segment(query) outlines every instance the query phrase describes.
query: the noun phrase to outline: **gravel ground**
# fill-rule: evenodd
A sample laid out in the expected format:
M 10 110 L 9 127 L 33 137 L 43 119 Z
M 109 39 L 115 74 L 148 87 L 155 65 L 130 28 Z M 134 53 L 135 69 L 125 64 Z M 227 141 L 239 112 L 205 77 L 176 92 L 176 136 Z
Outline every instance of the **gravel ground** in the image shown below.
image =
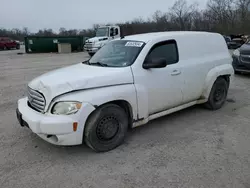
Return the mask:
M 83 53 L 66 54 L 62 55 L 56 54 L 17 55 L 17 51 L 0 51 L 0 184 L 1 188 L 47 188 L 82 187 L 101 188 L 163 187 L 176 188 L 174 187 L 189 188 L 193 187 L 216 188 L 226 187 L 245 188 L 250 188 L 250 76 L 243 75 L 237 76 L 231 86 L 227 102 L 221 110 L 215 112 L 206 110 L 199 106 L 193 107 L 153 121 L 144 126 L 136 128 L 130 131 L 124 144 L 116 149 L 106 153 L 96 153 L 84 146 L 64 147 L 54 146 L 42 140 L 26 128 L 20 127 L 16 120 L 15 111 L 18 98 L 25 96 L 26 84 L 33 78 L 52 69 L 81 61 L 89 56 Z

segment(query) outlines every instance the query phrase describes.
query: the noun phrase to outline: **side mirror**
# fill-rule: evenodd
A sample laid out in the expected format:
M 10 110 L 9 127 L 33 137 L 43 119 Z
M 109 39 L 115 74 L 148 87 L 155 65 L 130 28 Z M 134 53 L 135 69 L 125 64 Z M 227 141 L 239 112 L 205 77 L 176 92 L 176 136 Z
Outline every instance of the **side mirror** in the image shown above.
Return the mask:
M 153 59 L 144 61 L 143 66 L 144 69 L 157 68 L 163 68 L 167 66 L 167 63 L 165 59 L 163 58 L 156 58 L 158 59 Z

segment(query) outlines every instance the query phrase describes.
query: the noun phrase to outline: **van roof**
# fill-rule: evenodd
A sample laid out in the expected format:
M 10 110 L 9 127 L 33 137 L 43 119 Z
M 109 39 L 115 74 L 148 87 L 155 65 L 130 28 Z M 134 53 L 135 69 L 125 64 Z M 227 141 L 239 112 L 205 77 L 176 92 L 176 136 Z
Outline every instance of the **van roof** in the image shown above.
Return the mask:
M 207 32 L 193 31 L 167 31 L 163 32 L 155 32 L 140 34 L 133 35 L 129 35 L 124 37 L 123 40 L 134 40 L 141 41 L 146 43 L 152 40 L 154 40 L 163 37 L 174 37 L 186 35 L 188 36 L 193 35 L 203 35 L 205 36 L 213 34 L 218 34 L 216 33 Z

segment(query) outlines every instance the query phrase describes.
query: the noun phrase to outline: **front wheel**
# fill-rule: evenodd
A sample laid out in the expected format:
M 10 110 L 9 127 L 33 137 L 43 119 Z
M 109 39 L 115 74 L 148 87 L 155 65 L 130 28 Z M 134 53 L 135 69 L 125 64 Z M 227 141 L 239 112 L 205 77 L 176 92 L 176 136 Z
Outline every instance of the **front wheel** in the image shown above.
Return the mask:
M 106 152 L 111 150 L 121 145 L 124 140 L 128 127 L 128 117 L 125 111 L 120 107 L 114 104 L 108 104 L 103 106 L 102 106 L 95 111 L 89 118 L 86 125 L 84 133 L 84 140 L 87 145 L 94 150 L 98 152 Z
M 221 108 L 224 104 L 226 100 L 228 92 L 229 85 L 228 81 L 227 81 L 223 78 L 219 77 L 214 83 L 210 93 L 209 98 L 206 104 L 205 105 L 207 108 L 213 110 L 217 110 Z

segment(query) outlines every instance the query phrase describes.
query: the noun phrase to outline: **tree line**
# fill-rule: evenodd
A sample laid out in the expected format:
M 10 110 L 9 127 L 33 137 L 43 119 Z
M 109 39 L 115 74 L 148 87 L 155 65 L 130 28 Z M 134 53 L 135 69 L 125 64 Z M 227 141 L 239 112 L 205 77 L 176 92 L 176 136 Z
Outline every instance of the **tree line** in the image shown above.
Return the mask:
M 250 3 L 250 0 L 208 0 L 207 4 L 205 9 L 200 9 L 198 3 L 188 3 L 187 0 L 177 0 L 172 6 L 171 8 L 164 12 L 158 10 L 148 19 L 137 18 L 133 20 L 122 23 L 115 23 L 121 27 L 124 35 L 152 32 L 161 31 L 179 31 L 181 30 L 190 31 L 194 30 L 201 31 L 218 32 L 225 35 L 234 34 L 250 34 L 250 12 L 248 8 Z M 77 35 L 82 35 L 88 37 L 94 37 L 95 31 L 99 24 L 94 24 L 92 28 L 79 30 L 73 29 L 60 28 L 57 33 L 50 29 L 41 29 L 35 33 L 31 33 L 27 27 L 20 29 L 15 28 L 13 29 L 8 29 L 0 28 L 0 36 L 6 36 L 18 40 L 23 40 L 24 37 L 28 35 L 45 36 L 64 35 L 62 36 Z M 107 22 L 105 25 L 109 25 Z

